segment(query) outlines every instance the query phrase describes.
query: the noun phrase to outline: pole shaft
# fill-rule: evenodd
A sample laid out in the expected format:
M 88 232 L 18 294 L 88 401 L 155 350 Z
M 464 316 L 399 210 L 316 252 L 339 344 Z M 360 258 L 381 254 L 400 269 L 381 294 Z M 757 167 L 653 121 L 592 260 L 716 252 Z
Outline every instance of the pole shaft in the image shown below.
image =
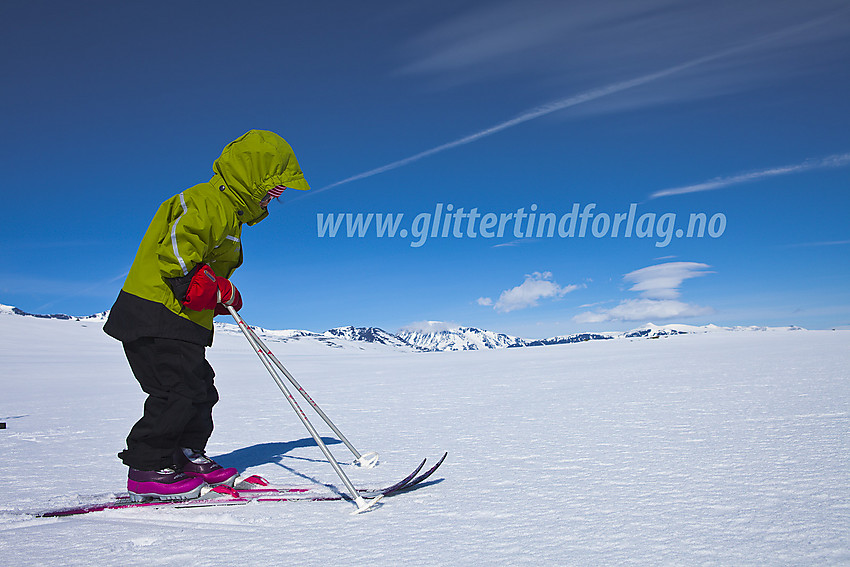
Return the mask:
M 246 327 L 264 353 L 272 362 L 279 369 L 295 388 L 347 447 L 356 459 L 360 459 L 361 455 L 353 445 L 298 382 L 294 377 L 249 326 Z
M 232 306 L 226 306 L 251 346 L 257 353 L 260 359 L 308 431 L 314 439 L 329 463 L 340 478 L 353 499 L 359 504 L 363 499 L 339 465 L 322 439 L 284 383 L 275 371 L 260 345 L 253 340 L 252 333 L 247 331 L 248 327 Z
M 264 355 L 278 368 L 294 387 L 311 406 L 353 454 L 356 459 L 361 459 L 361 454 L 347 438 L 337 427 L 294 377 L 271 351 L 254 331 L 251 327 L 247 325 L 241 317 L 236 313 L 234 318 L 244 333 L 247 331 L 255 341 L 251 345 L 256 345 L 255 348 L 261 349 Z

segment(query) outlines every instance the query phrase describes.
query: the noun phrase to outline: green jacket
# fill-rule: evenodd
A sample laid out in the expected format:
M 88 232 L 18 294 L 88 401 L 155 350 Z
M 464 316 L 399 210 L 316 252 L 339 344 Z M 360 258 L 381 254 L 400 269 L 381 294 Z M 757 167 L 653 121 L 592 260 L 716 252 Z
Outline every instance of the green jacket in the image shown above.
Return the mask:
M 259 204 L 269 189 L 279 185 L 302 190 L 310 189 L 291 148 L 279 135 L 269 131 L 251 130 L 227 146 L 213 165 L 214 175 L 210 181 L 190 188 L 162 203 L 143 238 L 130 271 L 104 328 L 108 334 L 125 342 L 141 337 L 167 337 L 208 345 L 212 342 L 213 311 L 184 310 L 181 303 L 195 268 L 201 264 L 208 264 L 218 276 L 229 278 L 242 261 L 241 232 L 243 224 L 254 225 L 269 215 Z

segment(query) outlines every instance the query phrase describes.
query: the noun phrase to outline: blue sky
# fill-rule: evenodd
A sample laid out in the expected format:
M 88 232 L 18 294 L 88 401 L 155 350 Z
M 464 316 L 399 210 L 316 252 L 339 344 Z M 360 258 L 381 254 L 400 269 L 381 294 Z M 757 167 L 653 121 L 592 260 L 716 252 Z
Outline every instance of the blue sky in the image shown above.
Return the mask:
M 34 312 L 94 313 L 110 308 L 145 230 L 160 201 L 210 177 L 212 163 L 226 144 L 252 127 L 277 131 L 292 144 L 313 190 L 273 202 L 269 219 L 242 232 L 246 261 L 233 278 L 245 298 L 245 320 L 264 327 L 321 330 L 347 324 L 379 326 L 391 331 L 431 320 L 470 325 L 532 338 L 582 331 L 629 329 L 646 322 L 736 325 L 799 325 L 811 328 L 850 327 L 850 11 L 844 1 L 713 1 L 475 2 L 418 2 L 74 2 L 30 2 L 3 6 L 2 159 L 6 238 L 0 275 L 0 302 Z M 335 237 L 319 236 L 317 215 L 402 214 L 395 238 L 373 232 L 349 238 L 344 223 Z M 539 233 L 526 216 L 513 234 L 517 211 L 562 219 L 576 205 L 587 212 L 585 237 Z M 458 226 L 414 246 L 414 218 L 450 207 L 481 218 L 457 217 Z M 714 219 L 713 234 L 686 236 L 691 213 Z M 508 219 L 501 239 L 479 226 L 487 213 Z M 633 231 L 626 237 L 626 216 L 634 203 Z M 612 222 L 623 214 L 617 237 Z

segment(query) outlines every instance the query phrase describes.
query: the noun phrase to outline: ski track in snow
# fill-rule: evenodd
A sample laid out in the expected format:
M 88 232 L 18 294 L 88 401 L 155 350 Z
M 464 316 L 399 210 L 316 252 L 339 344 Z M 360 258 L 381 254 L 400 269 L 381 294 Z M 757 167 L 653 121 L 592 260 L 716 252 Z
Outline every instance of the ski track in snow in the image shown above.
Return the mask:
M 382 463 L 371 471 L 345 466 L 355 485 L 374 486 L 401 479 L 426 455 L 432 464 L 446 449 L 449 458 L 423 488 L 389 498 L 374 512 L 351 517 L 351 502 L 262 503 L 207 509 L 117 510 L 59 519 L 36 519 L 22 512 L 68 505 L 124 488 L 126 469 L 116 456 L 132 423 L 140 416 L 143 396 L 129 371 L 119 344 L 105 336 L 96 322 L 42 320 L 0 315 L 0 417 L 9 427 L 0 431 L 0 557 L 5 565 L 218 565 L 323 565 L 364 561 L 378 565 L 695 565 L 825 565 L 850 563 L 850 395 L 850 331 L 730 332 L 489 351 L 402 353 L 383 347 L 358 348 L 269 342 L 271 348 L 361 452 L 379 450 Z M 243 338 L 220 333 L 208 353 L 222 398 L 215 410 L 216 429 L 207 451 L 218 460 L 284 484 L 343 487 Z M 330 448 L 340 461 L 350 460 L 344 445 L 331 440 Z M 325 438 L 333 438 L 321 421 L 308 413 Z

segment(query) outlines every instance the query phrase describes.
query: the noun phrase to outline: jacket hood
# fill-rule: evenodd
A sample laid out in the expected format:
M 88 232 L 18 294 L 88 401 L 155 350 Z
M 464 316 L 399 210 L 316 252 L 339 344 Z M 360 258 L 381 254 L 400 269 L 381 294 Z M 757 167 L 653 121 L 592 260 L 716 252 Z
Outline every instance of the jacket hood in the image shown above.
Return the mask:
M 278 185 L 300 190 L 310 190 L 309 185 L 305 179 L 292 148 L 285 140 L 274 132 L 263 130 L 251 130 L 226 146 L 221 155 L 213 164 L 213 171 L 220 176 L 247 213 L 245 222 L 250 225 L 257 223 L 269 214 L 258 204 L 269 190 Z

